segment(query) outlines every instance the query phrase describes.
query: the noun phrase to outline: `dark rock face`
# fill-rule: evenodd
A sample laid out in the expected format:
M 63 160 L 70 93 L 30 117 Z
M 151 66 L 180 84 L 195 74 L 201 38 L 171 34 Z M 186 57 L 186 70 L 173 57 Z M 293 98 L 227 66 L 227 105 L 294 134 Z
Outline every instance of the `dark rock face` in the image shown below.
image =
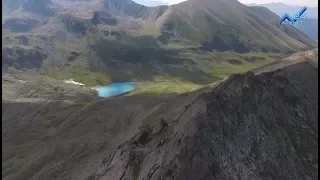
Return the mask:
M 76 58 L 80 56 L 80 53 L 76 52 L 72 51 L 74 52 L 71 52 L 67 59 L 69 63 L 70 62 L 73 62 Z
M 15 147 L 19 147 L 28 141 L 33 140 L 33 144 L 26 147 L 25 151 L 31 154 L 40 153 L 42 158 L 20 159 L 19 163 L 32 161 L 24 171 L 20 171 L 13 176 L 17 179 L 24 177 L 36 179 L 87 179 L 140 180 L 145 179 L 156 180 L 163 179 L 167 180 L 222 179 L 226 180 L 243 179 L 271 180 L 275 179 L 312 180 L 318 180 L 318 71 L 306 61 L 274 72 L 257 75 L 250 73 L 232 76 L 226 81 L 211 92 L 201 94 L 196 92 L 184 94 L 179 96 L 161 97 L 143 97 L 138 96 L 117 98 L 78 106 L 54 102 L 43 104 L 4 103 L 3 108 L 4 144 L 5 166 L 5 179 L 9 179 L 8 161 L 13 155 L 9 153 Z M 44 122 L 48 122 L 54 127 L 53 132 L 42 128 Z M 32 127 L 25 128 L 27 123 L 23 124 L 22 120 L 32 123 Z M 15 152 L 21 156 L 31 157 L 31 155 Z M 36 169 L 32 164 L 37 164 Z
M 92 23 L 95 24 L 101 24 L 101 23 L 109 25 L 116 25 L 118 24 L 118 20 L 108 13 L 103 11 L 95 11 L 92 19 Z
M 22 69 L 39 68 L 42 64 L 42 62 L 46 59 L 47 55 L 45 53 L 38 49 L 34 48 L 24 48 L 20 47 L 16 46 L 18 47 L 8 48 L 4 48 L 2 54 L 2 64 L 14 67 L 18 69 Z
M 67 31 L 68 31 L 76 35 L 84 36 L 86 34 L 87 26 L 87 22 L 85 20 L 81 19 L 78 18 L 68 14 L 63 14 L 59 16 L 60 22 L 66 27 Z

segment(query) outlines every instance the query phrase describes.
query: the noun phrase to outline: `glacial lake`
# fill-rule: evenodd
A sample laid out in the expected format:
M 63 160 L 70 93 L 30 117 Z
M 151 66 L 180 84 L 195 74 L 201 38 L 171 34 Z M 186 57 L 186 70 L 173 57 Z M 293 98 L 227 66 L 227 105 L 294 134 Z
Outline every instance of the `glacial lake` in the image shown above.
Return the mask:
M 118 82 L 120 83 L 115 83 L 109 84 L 105 86 L 94 87 L 93 89 L 95 89 L 100 97 L 112 97 L 121 95 L 132 91 L 136 89 L 136 83 L 134 82 Z

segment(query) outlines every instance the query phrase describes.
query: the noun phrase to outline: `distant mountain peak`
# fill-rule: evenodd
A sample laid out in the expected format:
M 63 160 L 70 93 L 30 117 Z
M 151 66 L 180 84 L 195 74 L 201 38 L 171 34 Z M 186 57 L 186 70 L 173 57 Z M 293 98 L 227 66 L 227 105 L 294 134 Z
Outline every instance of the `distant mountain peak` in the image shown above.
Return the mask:
M 308 7 L 307 5 L 306 16 L 307 17 L 303 22 L 303 24 L 299 25 L 294 25 L 294 26 L 314 40 L 318 40 L 318 8 L 312 7 Z M 287 14 L 292 15 L 294 14 L 301 9 L 302 6 L 295 6 L 289 5 L 282 3 L 275 3 L 257 4 L 253 3 L 251 4 L 247 4 L 247 6 L 261 6 L 267 8 L 276 14 L 281 17 L 285 13 L 289 13 Z
M 288 26 L 283 28 L 278 26 L 279 19 L 276 15 L 267 9 L 255 8 L 248 8 L 236 0 L 189 0 L 182 3 L 171 6 L 160 5 L 155 7 L 150 7 L 146 6 L 145 2 L 160 2 L 162 1 L 144 0 L 47 0 L 43 1 L 37 0 L 26 0 L 28 6 L 24 6 L 22 10 L 30 12 L 38 16 L 40 13 L 45 14 L 46 12 L 58 14 L 63 13 L 63 16 L 80 18 L 81 22 L 85 19 L 91 19 L 90 23 L 97 24 L 102 24 L 107 27 L 100 28 L 115 28 L 118 30 L 143 30 L 143 35 L 159 36 L 169 41 L 173 39 L 186 40 L 203 48 L 210 50 L 226 51 L 230 50 L 243 53 L 251 51 L 282 52 L 292 52 L 315 46 L 315 43 L 297 30 Z M 19 27 L 24 24 L 19 23 L 19 21 L 9 21 L 10 27 Z M 85 30 L 86 25 L 82 23 L 79 29 Z M 57 16 L 47 16 L 47 18 L 52 17 L 57 19 Z M 66 26 L 70 28 L 72 25 L 67 24 Z M 39 27 L 37 23 L 33 28 Z M 56 21 L 50 21 L 50 23 L 56 23 Z M 144 2 L 144 5 L 138 4 Z M 268 19 L 268 22 L 262 21 Z M 291 38 L 289 41 L 288 36 Z M 269 37 L 275 37 L 270 39 Z

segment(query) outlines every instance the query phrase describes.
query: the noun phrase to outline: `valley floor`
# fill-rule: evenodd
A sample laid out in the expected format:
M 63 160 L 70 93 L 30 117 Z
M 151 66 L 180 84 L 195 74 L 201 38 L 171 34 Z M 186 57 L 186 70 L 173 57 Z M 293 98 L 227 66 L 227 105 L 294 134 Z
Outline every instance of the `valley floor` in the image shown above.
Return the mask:
M 273 54 L 250 53 L 246 54 L 228 53 L 221 53 L 211 54 L 211 58 L 214 58 L 211 63 L 212 68 L 209 68 L 211 75 L 211 80 L 205 80 L 206 78 L 196 77 L 200 82 L 204 80 L 205 82 L 199 83 L 184 79 L 184 74 L 179 74 L 175 77 L 167 75 L 156 76 L 151 80 L 142 80 L 133 78 L 138 85 L 138 88 L 132 92 L 126 94 L 126 96 L 139 95 L 157 95 L 163 93 L 175 93 L 179 94 L 202 89 L 214 88 L 233 74 L 244 73 L 248 71 L 252 71 L 256 73 L 260 73 L 265 71 L 269 71 L 292 64 L 308 60 L 313 64 L 317 64 L 317 49 L 291 55 L 284 58 L 280 59 L 281 55 Z M 13 99 L 17 97 L 25 98 L 60 97 L 60 99 L 64 97 L 72 97 L 76 94 L 90 94 L 90 96 L 96 96 L 97 93 L 89 86 L 83 84 L 83 82 L 72 79 L 72 84 L 70 80 L 66 84 L 65 80 L 54 79 L 46 76 L 40 75 L 32 70 L 26 71 L 16 70 L 10 67 L 10 71 L 4 74 L 2 80 L 3 88 L 3 99 Z M 113 81 L 109 81 L 110 84 Z

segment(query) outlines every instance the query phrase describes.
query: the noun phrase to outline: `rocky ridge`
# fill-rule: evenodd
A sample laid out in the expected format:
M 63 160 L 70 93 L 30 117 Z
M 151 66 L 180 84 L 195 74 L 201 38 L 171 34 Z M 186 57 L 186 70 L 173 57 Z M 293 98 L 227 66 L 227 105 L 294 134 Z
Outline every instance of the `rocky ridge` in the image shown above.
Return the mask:
M 60 101 L 32 103 L 25 110 L 26 102 L 5 101 L 3 105 L 3 148 L 4 158 L 3 165 L 4 179 L 22 179 L 26 177 L 30 179 L 111 179 L 115 180 L 126 179 L 181 179 L 185 180 L 192 179 L 298 179 L 318 179 L 318 70 L 306 60 L 285 67 L 281 69 L 256 75 L 250 73 L 233 76 L 213 90 L 203 93 L 199 91 L 180 95 L 142 96 L 122 97 L 78 103 Z M 21 146 L 25 147 L 23 152 L 19 151 Z M 20 159 L 11 159 L 19 155 Z M 28 165 L 21 167 L 28 161 Z

